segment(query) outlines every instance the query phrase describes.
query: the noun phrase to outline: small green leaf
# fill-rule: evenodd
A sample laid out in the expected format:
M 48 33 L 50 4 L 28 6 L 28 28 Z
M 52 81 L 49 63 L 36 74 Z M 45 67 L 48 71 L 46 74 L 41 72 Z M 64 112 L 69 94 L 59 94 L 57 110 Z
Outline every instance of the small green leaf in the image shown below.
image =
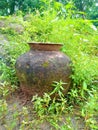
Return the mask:
M 87 87 L 87 85 L 85 81 L 83 83 L 83 90 L 88 90 Z

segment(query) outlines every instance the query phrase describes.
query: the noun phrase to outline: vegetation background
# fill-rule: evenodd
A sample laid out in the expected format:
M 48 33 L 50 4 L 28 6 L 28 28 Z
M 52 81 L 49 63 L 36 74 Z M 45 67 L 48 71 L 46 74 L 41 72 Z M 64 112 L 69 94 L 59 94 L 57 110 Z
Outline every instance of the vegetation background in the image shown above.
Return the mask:
M 29 50 L 29 45 L 28 47 L 27 42 L 32 41 L 48 42 L 57 43 L 62 43 L 63 45 L 62 51 L 68 55 L 71 59 L 73 64 L 72 65 L 73 74 L 71 75 L 72 81 L 72 85 L 70 90 L 68 94 L 64 97 L 60 98 L 60 104 L 53 99 L 53 103 L 50 98 L 46 110 L 43 106 L 43 102 L 46 104 L 48 100 L 44 100 L 51 95 L 45 95 L 42 99 L 38 97 L 34 97 L 35 103 L 35 109 L 38 114 L 40 120 L 43 116 L 48 117 L 50 114 L 49 122 L 53 125 L 55 129 L 59 129 L 59 126 L 57 124 L 57 117 L 55 122 L 54 117 L 62 113 L 65 111 L 74 113 L 74 111 L 78 106 L 79 112 L 79 117 L 82 118 L 85 123 L 85 130 L 98 130 L 98 69 L 98 1 L 96 0 L 49 0 L 0 0 L 0 116 L 1 114 L 0 120 L 4 119 L 8 112 L 7 96 L 14 92 L 18 87 L 18 80 L 16 76 L 15 68 L 15 64 L 17 57 Z M 23 119 L 21 122 L 20 130 L 26 128 L 28 123 L 29 127 L 28 130 L 32 128 L 32 121 L 28 120 L 27 113 L 27 108 L 25 107 L 22 111 L 26 117 L 27 120 Z M 62 130 L 71 130 L 74 128 L 71 126 L 70 119 L 69 121 L 62 126 Z M 17 117 L 21 116 L 14 113 L 15 119 L 13 122 L 13 126 L 9 125 L 6 129 L 13 129 L 17 124 Z M 55 83 L 55 87 L 59 88 L 58 91 L 59 92 L 61 88 L 63 83 L 60 81 L 59 83 Z M 56 111 L 56 114 L 53 112 Z M 56 108 L 60 108 L 57 110 Z M 6 127 L 6 123 L 4 123 Z M 26 123 L 22 122 L 25 121 Z

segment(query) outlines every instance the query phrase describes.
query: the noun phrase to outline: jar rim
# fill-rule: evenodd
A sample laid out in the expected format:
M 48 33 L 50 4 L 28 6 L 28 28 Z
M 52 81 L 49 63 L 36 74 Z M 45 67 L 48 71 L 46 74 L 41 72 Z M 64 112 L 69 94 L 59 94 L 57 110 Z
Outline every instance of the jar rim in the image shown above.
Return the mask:
M 56 43 L 51 43 L 45 42 L 47 43 L 39 42 L 30 42 L 28 43 L 31 49 L 35 50 L 39 50 L 42 51 L 40 50 L 47 51 L 59 51 L 63 45 L 64 44 Z

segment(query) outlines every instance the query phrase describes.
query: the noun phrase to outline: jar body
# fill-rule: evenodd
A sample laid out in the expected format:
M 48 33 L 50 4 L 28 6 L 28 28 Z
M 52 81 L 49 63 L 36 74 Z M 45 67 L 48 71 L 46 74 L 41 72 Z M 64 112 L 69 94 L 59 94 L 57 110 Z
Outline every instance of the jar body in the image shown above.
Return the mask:
M 22 55 L 17 59 L 16 64 L 16 72 L 20 82 L 20 86 L 22 89 L 22 91 L 29 95 L 33 95 L 37 94 L 40 96 L 47 92 L 51 92 L 53 88 L 51 86 L 54 80 L 59 82 L 61 80 L 66 83 L 68 83 L 64 85 L 64 93 L 66 94 L 69 88 L 71 80 L 70 77 L 71 74 L 70 61 L 69 57 L 62 53 L 63 52 L 57 51 L 37 50 L 33 50 L 31 49 L 30 51 Z

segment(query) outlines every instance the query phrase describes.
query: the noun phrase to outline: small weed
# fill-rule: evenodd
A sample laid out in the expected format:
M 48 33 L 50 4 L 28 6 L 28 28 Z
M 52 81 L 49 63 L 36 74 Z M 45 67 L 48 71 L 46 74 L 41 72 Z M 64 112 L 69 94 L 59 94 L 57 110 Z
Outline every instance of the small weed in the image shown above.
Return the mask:
M 8 114 L 8 106 L 6 100 L 2 99 L 1 101 L 0 99 L 0 120 L 2 123 L 3 125 L 6 121 L 5 119 L 7 112 Z
M 42 98 L 37 96 L 37 95 L 33 97 L 32 101 L 34 102 L 34 107 L 40 117 L 44 115 L 44 114 L 48 114 L 47 115 L 56 113 L 57 115 L 63 113 L 66 105 L 66 98 L 65 100 L 64 96 L 63 92 L 62 92 L 64 88 L 63 89 L 63 84 L 66 84 L 61 81 L 59 82 L 54 82 L 53 85 L 54 88 L 52 92 L 48 94 L 46 92 Z M 58 95 L 57 99 L 54 95 L 55 95 L 55 94 Z M 54 96 L 52 100 L 52 98 L 51 98 L 52 94 Z
M 98 90 L 96 91 L 97 90 L 93 90 L 93 92 L 91 96 L 89 98 L 85 105 L 81 110 L 81 114 L 84 118 L 86 123 L 86 127 L 90 127 L 91 129 L 96 130 L 98 129 Z

